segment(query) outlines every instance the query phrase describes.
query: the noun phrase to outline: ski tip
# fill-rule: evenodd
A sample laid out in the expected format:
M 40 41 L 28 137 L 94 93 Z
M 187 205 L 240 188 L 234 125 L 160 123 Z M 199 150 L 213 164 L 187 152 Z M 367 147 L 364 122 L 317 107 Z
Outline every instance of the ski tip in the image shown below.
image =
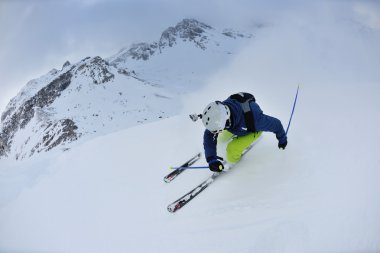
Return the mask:
M 178 210 L 183 206 L 182 204 L 178 202 L 179 203 L 173 203 L 168 206 L 167 209 L 169 212 L 174 213 Z
M 170 213 L 174 213 L 175 211 L 175 210 L 172 206 L 168 206 L 167 209 Z
M 176 177 L 170 174 L 164 177 L 164 182 L 169 183 Z

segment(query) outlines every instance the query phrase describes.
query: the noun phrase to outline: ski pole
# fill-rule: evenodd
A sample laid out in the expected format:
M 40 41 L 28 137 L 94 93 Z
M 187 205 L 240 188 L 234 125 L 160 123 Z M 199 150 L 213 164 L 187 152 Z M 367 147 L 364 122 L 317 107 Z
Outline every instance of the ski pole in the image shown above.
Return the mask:
M 296 94 L 293 106 L 291 115 L 289 121 L 286 132 L 286 136 L 287 135 L 291 122 L 295 108 L 297 99 L 298 97 L 299 85 L 298 85 Z
M 207 167 L 207 169 L 210 167 L 206 166 L 189 166 L 187 167 L 170 167 L 170 169 L 175 169 L 173 170 L 181 169 L 179 170 L 188 169 L 206 169 Z

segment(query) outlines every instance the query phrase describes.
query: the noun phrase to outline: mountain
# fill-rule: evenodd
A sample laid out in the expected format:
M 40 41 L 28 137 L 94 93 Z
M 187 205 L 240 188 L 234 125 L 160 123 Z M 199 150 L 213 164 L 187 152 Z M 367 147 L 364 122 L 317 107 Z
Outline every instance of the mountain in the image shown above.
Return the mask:
M 13 157 L 17 159 L 23 159 L 38 153 L 58 148 L 65 150 L 69 149 L 72 142 L 87 140 L 96 136 L 112 132 L 136 125 L 154 121 L 172 116 L 178 113 L 181 107 L 180 96 L 201 87 L 207 78 L 221 67 L 252 37 L 230 29 L 220 31 L 208 25 L 193 19 L 184 19 L 176 25 L 163 31 L 158 41 L 151 43 L 136 43 L 108 58 L 88 57 L 74 64 L 66 61 L 60 70 L 54 69 L 39 78 L 29 81 L 19 94 L 10 101 L 1 116 L 0 135 L 0 157 Z

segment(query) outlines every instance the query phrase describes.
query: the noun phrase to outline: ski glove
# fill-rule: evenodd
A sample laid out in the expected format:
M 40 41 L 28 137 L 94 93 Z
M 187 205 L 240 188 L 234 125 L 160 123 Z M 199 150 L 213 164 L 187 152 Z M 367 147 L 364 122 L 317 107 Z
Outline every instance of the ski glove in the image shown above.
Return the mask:
M 223 158 L 217 156 L 215 157 L 208 157 L 207 160 L 209 165 L 209 169 L 214 172 L 221 172 L 224 168 L 224 166 L 222 162 L 223 160 Z
M 278 146 L 279 149 L 283 149 L 283 151 L 286 147 L 288 142 L 286 141 L 283 143 L 279 143 Z

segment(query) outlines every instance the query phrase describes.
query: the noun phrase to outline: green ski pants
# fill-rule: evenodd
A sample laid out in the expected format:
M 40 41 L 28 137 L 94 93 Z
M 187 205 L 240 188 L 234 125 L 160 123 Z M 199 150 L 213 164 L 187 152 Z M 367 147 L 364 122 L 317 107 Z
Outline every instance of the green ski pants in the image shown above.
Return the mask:
M 261 136 L 262 132 L 258 132 L 250 133 L 244 136 L 235 136 L 230 132 L 226 130 L 224 130 L 218 137 L 218 141 L 226 142 L 232 138 L 232 140 L 227 144 L 226 153 L 226 157 L 228 162 L 231 163 L 235 163 L 239 161 L 241 157 L 244 150 L 248 147 Z

